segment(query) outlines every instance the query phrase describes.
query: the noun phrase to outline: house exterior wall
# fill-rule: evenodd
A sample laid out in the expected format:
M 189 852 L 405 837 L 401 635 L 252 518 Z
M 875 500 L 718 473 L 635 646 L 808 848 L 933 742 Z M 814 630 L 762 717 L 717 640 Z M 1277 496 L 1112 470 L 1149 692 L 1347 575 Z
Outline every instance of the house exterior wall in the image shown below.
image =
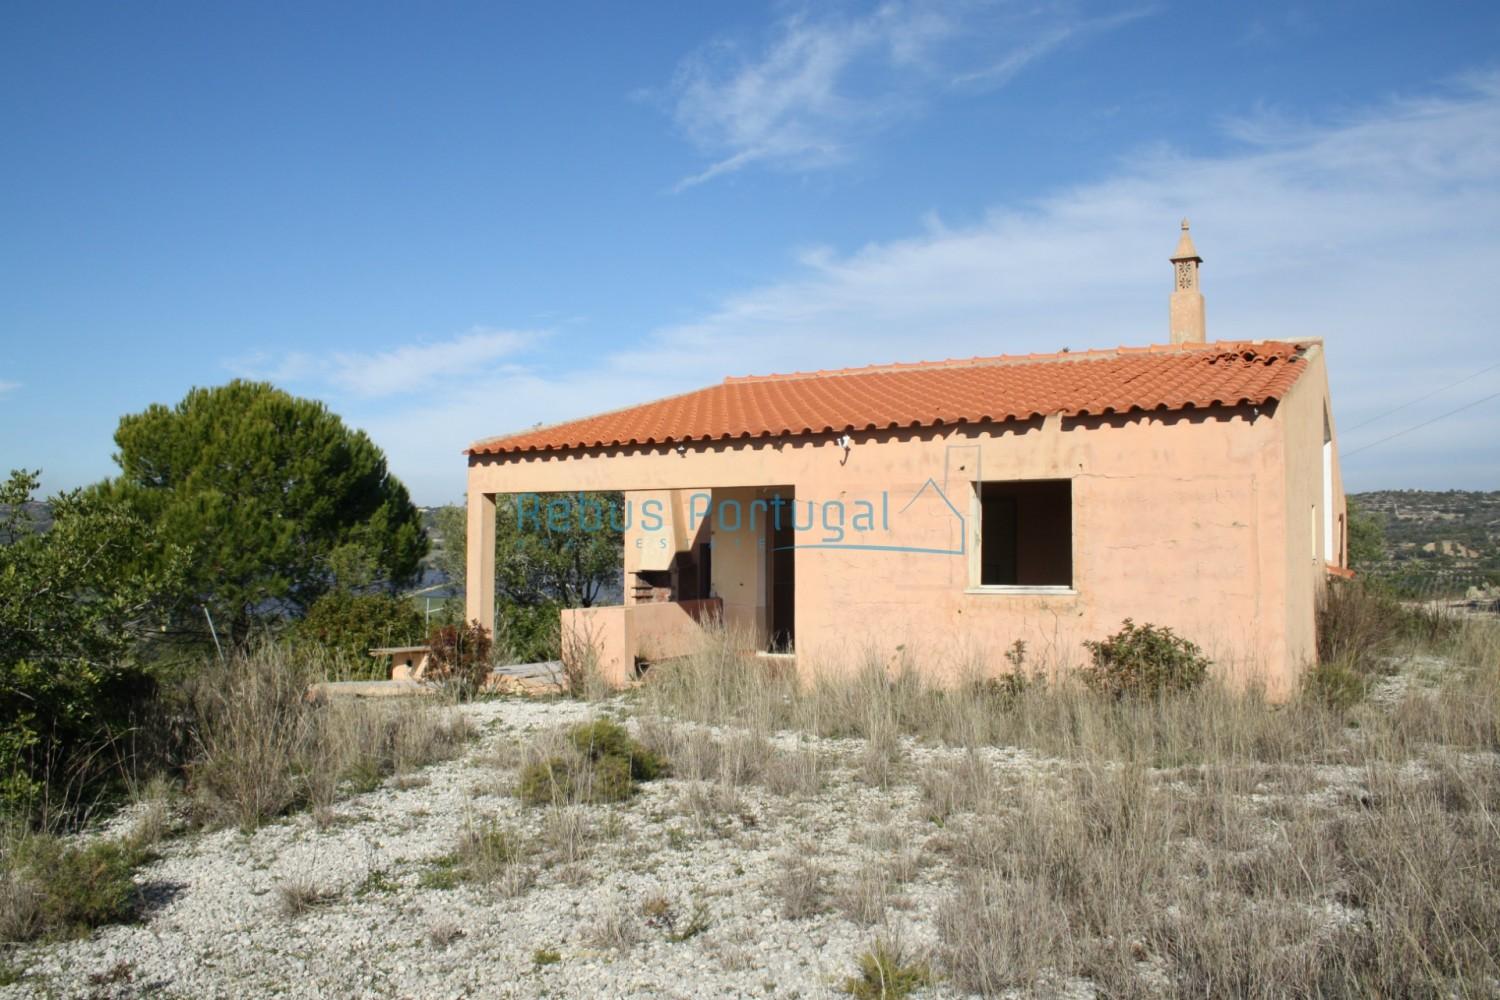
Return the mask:
M 1309 367 L 1278 406 L 1278 420 L 1285 425 L 1285 519 L 1286 629 L 1287 657 L 1295 669 L 1317 662 L 1315 609 L 1318 592 L 1326 583 L 1328 567 L 1347 568 L 1344 526 L 1347 520 L 1347 507 L 1338 462 L 1338 444 L 1331 411 L 1324 354 L 1317 348 L 1308 355 Z M 1326 416 L 1330 450 L 1328 480 L 1325 488 L 1324 428 Z
M 795 609 L 799 665 L 834 668 L 867 658 L 904 655 L 925 669 L 951 676 L 972 661 L 1005 670 L 1003 651 L 1021 639 L 1034 665 L 1065 667 L 1084 660 L 1082 641 L 1111 634 L 1125 618 L 1169 626 L 1201 645 L 1232 681 L 1263 684 L 1273 697 L 1290 694 L 1311 645 L 1311 583 L 1322 571 L 1306 553 L 1309 514 L 1296 512 L 1310 481 L 1321 491 L 1321 417 L 1316 421 L 1311 459 L 1304 438 L 1311 398 L 1327 394 L 1320 356 L 1282 405 L 1261 409 L 1226 407 L 1209 410 L 856 433 L 847 455 L 831 433 L 783 439 L 688 444 L 684 454 L 665 446 L 473 457 L 469 474 L 470 494 L 583 490 L 676 490 L 749 505 L 765 486 L 792 486 L 799 505 L 884 500 L 892 531 L 871 540 L 918 552 L 822 547 L 833 533 L 816 517 L 799 514 Z M 1072 484 L 1073 585 L 1058 592 L 985 592 L 971 587 L 971 555 L 976 549 L 974 481 L 1069 479 Z M 765 629 L 765 559 L 753 536 L 714 530 L 713 583 L 727 624 L 760 631 Z M 1291 559 L 1300 528 L 1304 556 Z M 470 616 L 483 611 L 483 597 L 471 600 Z

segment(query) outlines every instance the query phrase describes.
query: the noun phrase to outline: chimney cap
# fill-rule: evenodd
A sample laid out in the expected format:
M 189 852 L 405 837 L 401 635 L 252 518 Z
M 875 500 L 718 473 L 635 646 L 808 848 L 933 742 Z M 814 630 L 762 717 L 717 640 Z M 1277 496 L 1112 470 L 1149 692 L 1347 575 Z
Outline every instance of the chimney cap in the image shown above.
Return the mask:
M 1196 260 L 1201 263 L 1202 259 L 1198 254 L 1190 236 L 1188 219 L 1184 217 L 1181 223 L 1181 235 L 1173 255 L 1169 259 L 1174 262 L 1185 260 Z

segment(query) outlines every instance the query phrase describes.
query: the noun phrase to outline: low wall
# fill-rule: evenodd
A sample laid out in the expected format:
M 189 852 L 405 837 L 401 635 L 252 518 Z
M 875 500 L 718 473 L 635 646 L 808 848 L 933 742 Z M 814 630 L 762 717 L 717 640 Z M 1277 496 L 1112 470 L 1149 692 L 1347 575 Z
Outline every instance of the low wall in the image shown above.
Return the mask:
M 656 660 L 688 654 L 701 642 L 703 624 L 719 620 L 723 610 L 718 598 L 682 602 L 663 602 L 618 606 L 566 609 L 561 612 L 562 656 L 568 668 L 576 667 L 585 656 L 593 655 L 603 679 L 614 687 L 624 686 L 634 678 L 636 659 Z

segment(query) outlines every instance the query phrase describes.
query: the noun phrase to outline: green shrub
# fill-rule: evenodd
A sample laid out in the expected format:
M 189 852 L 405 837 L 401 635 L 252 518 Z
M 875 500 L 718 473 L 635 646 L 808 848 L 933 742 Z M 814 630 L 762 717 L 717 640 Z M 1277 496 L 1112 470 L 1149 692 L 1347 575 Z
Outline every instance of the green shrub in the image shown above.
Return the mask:
M 606 718 L 573 726 L 568 733 L 568 742 L 576 753 L 570 757 L 555 756 L 535 761 L 522 769 L 516 795 L 531 806 L 575 802 L 606 803 L 624 801 L 636 793 L 636 782 L 652 780 L 665 774 L 668 766 L 665 760 L 635 740 L 623 726 Z
M 314 601 L 303 618 L 292 627 L 292 638 L 299 643 L 316 645 L 334 653 L 353 667 L 353 676 L 384 680 L 385 667 L 367 654 L 375 647 L 414 644 L 423 637 L 425 624 L 421 613 L 409 600 L 384 593 L 356 594 L 340 590 L 325 594 Z
M 633 738 L 625 727 L 609 719 L 600 718 L 574 727 L 569 734 L 569 741 L 579 753 L 595 761 L 610 757 L 622 758 L 628 762 L 631 777 L 639 781 L 653 780 L 661 775 L 666 768 L 663 759 Z
M 7 887 L 1 930 L 8 939 L 80 935 L 95 927 L 134 920 L 139 896 L 132 877 L 134 870 L 150 859 L 147 851 L 131 842 L 101 839 L 80 847 L 49 835 L 24 835 L 8 846 L 2 874 Z
M 50 526 L 35 520 L 38 474 L 18 469 L 0 484 L 0 812 L 25 817 L 39 827 L 73 819 L 99 795 L 114 790 L 121 750 L 111 735 L 131 730 L 157 693 L 158 677 L 141 653 L 146 637 L 155 637 L 180 587 L 189 553 L 166 544 L 156 531 L 118 501 L 93 490 L 60 494 L 49 499 Z M 143 567 L 143 561 L 160 562 L 156 570 Z
M 544 760 L 536 761 L 523 768 L 518 783 L 516 795 L 526 804 L 538 806 L 572 801 L 576 794 L 574 776 L 578 766 L 560 757 L 554 757 Z
M 624 757 L 609 755 L 593 761 L 587 775 L 586 794 L 587 801 L 595 803 L 607 803 L 624 801 L 632 796 L 637 789 L 633 778 L 631 761 Z
M 1093 661 L 1083 675 L 1089 686 L 1116 696 L 1153 696 L 1190 690 L 1202 683 L 1207 673 L 1209 662 L 1197 645 L 1177 635 L 1169 628 L 1146 624 L 1138 626 L 1128 617 L 1119 632 L 1101 641 L 1088 641 L 1084 643 Z

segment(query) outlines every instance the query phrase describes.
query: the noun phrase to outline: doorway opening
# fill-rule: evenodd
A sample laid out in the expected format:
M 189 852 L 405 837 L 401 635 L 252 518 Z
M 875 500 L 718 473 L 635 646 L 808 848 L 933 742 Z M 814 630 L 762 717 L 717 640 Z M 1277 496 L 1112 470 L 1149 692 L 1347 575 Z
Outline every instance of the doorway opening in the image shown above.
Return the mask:
M 794 492 L 789 486 L 768 491 L 769 511 L 765 533 L 767 594 L 766 599 L 767 629 L 767 652 L 789 654 L 795 649 L 795 536 L 792 511 Z

